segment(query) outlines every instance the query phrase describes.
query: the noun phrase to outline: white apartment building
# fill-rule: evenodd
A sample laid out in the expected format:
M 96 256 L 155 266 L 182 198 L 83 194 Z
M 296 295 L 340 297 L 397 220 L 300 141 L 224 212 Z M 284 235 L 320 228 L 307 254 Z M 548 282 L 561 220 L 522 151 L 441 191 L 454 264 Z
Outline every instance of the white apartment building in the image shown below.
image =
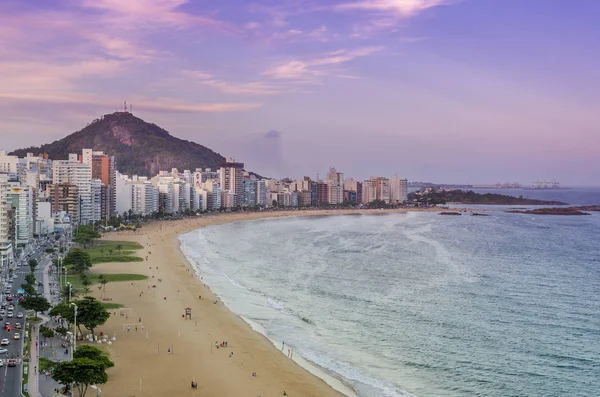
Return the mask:
M 14 212 L 14 240 L 17 246 L 29 244 L 33 239 L 34 230 L 33 215 L 33 192 L 31 188 L 27 186 L 22 186 L 18 183 L 9 183 L 5 189 L 6 201 L 12 208 Z
M 256 188 L 257 198 L 257 204 L 263 207 L 267 206 L 267 192 L 266 181 L 264 180 L 259 180 L 258 179 Z
M 158 211 L 158 190 L 147 180 L 145 181 L 139 181 L 135 182 L 131 185 L 132 189 L 131 200 L 131 209 L 134 214 L 145 216 Z
M 8 174 L 11 178 L 15 178 L 19 176 L 26 168 L 26 163 L 24 159 L 20 159 L 16 156 L 8 155 L 6 151 L 2 150 L 0 153 L 0 173 L 4 173 Z
M 402 203 L 408 201 L 408 183 L 407 179 L 399 179 L 398 175 L 394 175 L 390 181 L 390 201 L 396 203 Z
M 377 199 L 377 186 L 375 181 L 373 180 L 366 180 L 363 182 L 362 193 L 362 203 L 367 204 L 368 204 Z
M 69 160 L 53 160 L 53 184 L 57 184 L 67 182 L 78 186 L 79 190 L 79 219 L 75 219 L 73 223 L 86 224 L 96 220 L 96 212 L 93 207 L 92 190 L 92 169 L 91 165 L 79 162 L 77 154 L 69 154 Z
M 328 200 L 329 204 L 339 204 L 343 202 L 343 196 L 344 182 L 343 173 L 337 172 L 335 168 L 331 166 L 328 176 L 327 182 L 329 186 L 328 193 Z

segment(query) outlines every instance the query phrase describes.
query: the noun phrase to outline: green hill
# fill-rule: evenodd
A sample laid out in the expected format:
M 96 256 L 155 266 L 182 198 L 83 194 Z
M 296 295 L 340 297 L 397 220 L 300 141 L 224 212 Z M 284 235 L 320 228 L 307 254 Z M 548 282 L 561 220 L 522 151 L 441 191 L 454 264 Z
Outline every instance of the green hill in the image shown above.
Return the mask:
M 69 153 L 81 153 L 82 148 L 91 148 L 116 157 L 117 168 L 121 173 L 148 176 L 152 176 L 162 170 L 169 171 L 173 168 L 194 170 L 196 168 L 210 168 L 215 169 L 225 160 L 223 156 L 206 147 L 196 143 L 174 137 L 161 127 L 143 120 L 128 112 L 116 112 L 95 120 L 79 131 L 71 134 L 60 140 L 37 147 L 15 150 L 11 154 L 23 157 L 29 152 L 34 154 L 47 153 L 51 159 L 67 159 Z

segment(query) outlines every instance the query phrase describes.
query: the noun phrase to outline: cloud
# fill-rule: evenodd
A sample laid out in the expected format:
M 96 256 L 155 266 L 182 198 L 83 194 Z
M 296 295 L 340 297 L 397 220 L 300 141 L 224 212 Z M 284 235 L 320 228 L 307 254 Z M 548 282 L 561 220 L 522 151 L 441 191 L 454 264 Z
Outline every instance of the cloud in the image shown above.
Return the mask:
M 264 74 L 274 79 L 296 80 L 301 81 L 316 82 L 316 77 L 327 75 L 345 78 L 357 78 L 357 77 L 338 73 L 334 70 L 328 69 L 332 66 L 343 64 L 353 60 L 357 58 L 367 56 L 383 50 L 384 46 L 371 46 L 348 50 L 343 49 L 331 52 L 325 56 L 307 61 L 292 60 L 276 66 L 266 71 Z
M 367 11 L 384 12 L 401 17 L 412 17 L 430 8 L 451 4 L 454 0 L 364 0 L 362 1 L 343 3 L 333 6 L 333 10 L 346 11 L 351 11 L 355 10 L 360 11 Z
M 186 78 L 189 79 L 198 84 L 217 89 L 224 93 L 231 94 L 243 94 L 266 95 L 273 95 L 278 94 L 284 91 L 284 89 L 280 87 L 265 83 L 260 81 L 247 83 L 236 83 L 228 82 L 215 78 L 212 74 L 201 71 L 191 70 L 185 70 L 180 73 Z

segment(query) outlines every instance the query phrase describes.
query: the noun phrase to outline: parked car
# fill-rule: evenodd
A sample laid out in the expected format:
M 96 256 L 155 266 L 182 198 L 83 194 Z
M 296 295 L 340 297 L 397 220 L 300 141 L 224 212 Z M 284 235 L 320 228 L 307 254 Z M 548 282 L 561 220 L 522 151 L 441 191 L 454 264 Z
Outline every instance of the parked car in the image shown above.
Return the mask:
M 0 345 L 5 346 L 9 345 L 10 342 L 9 341 L 7 338 L 5 338 L 0 341 Z

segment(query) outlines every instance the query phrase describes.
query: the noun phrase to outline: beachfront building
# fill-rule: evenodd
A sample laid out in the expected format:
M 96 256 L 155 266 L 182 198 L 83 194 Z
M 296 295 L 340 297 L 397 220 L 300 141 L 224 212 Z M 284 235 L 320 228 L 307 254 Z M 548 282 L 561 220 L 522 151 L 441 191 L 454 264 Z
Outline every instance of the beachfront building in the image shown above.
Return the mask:
M 261 206 L 262 207 L 266 207 L 268 203 L 267 202 L 267 192 L 266 181 L 264 180 L 259 180 L 257 181 L 256 190 L 257 198 L 256 200 L 257 204 Z
M 233 194 L 234 195 L 232 200 L 227 199 L 225 204 L 226 208 L 237 207 L 241 207 L 244 199 L 244 164 L 237 162 L 228 157 L 227 161 L 221 164 L 220 173 L 220 188 L 229 194 Z
M 9 187 L 7 174 L 0 174 L 0 267 L 5 268 L 13 259 L 13 247 L 12 226 L 14 222 L 12 207 L 8 202 L 7 194 Z
M 408 183 L 407 179 L 399 179 L 398 175 L 394 175 L 390 181 L 390 201 L 394 203 L 402 203 L 408 201 Z
M 0 153 L 0 173 L 7 174 L 10 179 L 15 179 L 19 178 L 22 173 L 26 168 L 26 162 L 22 159 L 18 158 L 18 156 L 8 155 L 6 151 L 2 150 Z
M 81 163 L 77 154 L 69 154 L 69 160 L 53 160 L 53 184 L 69 183 L 78 186 L 79 204 L 78 218 L 74 218 L 74 223 L 84 224 L 88 224 L 96 220 L 97 211 L 93 206 L 97 204 L 93 203 L 92 192 L 92 169 L 91 164 Z
M 258 202 L 257 200 L 258 196 L 257 191 L 258 181 L 250 179 L 244 179 L 244 198 L 243 205 L 247 207 L 251 207 L 256 206 Z
M 363 204 L 368 204 L 377 199 L 376 190 L 376 184 L 374 180 L 372 179 L 368 179 L 370 180 L 365 180 L 362 184 L 362 200 L 361 200 Z
M 343 202 L 343 197 L 344 181 L 343 174 L 336 171 L 335 167 L 331 167 L 328 174 L 327 185 L 328 183 L 328 203 L 334 205 L 339 204 Z

